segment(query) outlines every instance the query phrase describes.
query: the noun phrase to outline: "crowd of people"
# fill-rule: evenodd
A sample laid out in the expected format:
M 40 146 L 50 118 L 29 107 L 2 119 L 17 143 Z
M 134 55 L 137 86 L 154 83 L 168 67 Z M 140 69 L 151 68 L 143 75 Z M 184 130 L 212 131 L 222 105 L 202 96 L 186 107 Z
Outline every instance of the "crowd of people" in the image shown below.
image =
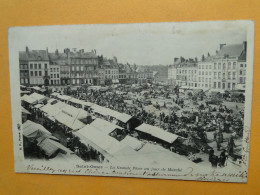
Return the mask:
M 141 123 L 145 123 L 159 127 L 167 131 L 178 135 L 186 139 L 190 145 L 193 145 L 202 151 L 209 154 L 209 162 L 213 163 L 212 156 L 212 152 L 221 153 L 219 159 L 223 159 L 223 152 L 234 159 L 240 158 L 239 153 L 234 154 L 234 148 L 236 147 L 234 139 L 240 140 L 243 135 L 243 109 L 237 107 L 237 102 L 226 101 L 227 97 L 218 95 L 217 100 L 212 97 L 208 94 L 202 91 L 198 94 L 192 93 L 192 89 L 188 93 L 176 91 L 177 90 L 154 85 L 149 87 L 145 86 L 139 86 L 137 89 L 128 87 L 123 85 L 112 88 L 112 87 L 105 90 L 96 90 L 84 88 L 80 88 L 70 91 L 68 94 L 76 98 L 94 103 L 122 113 L 126 113 L 139 119 Z M 216 147 L 211 147 L 209 143 L 211 143 L 216 142 Z M 213 138 L 207 137 L 211 133 L 213 134 Z M 228 102 L 231 106 L 228 107 L 224 102 Z M 152 111 L 146 108 L 148 107 L 152 107 Z M 224 133 L 226 137 L 224 139 Z
M 96 89 L 89 89 L 85 87 L 80 87 L 76 89 L 63 91 L 63 94 L 79 99 L 94 103 L 117 111 L 121 113 L 125 113 L 137 118 L 140 122 L 156 126 L 179 136 L 185 140 L 186 148 L 189 160 L 191 157 L 194 162 L 198 159 L 195 155 L 206 154 L 212 167 L 224 167 L 228 158 L 235 161 L 240 158 L 241 152 L 236 152 L 236 141 L 241 142 L 243 134 L 243 124 L 244 112 L 243 103 L 239 104 L 229 100 L 225 97 L 218 96 L 217 101 L 211 95 L 201 91 L 197 94 L 191 90 L 181 92 L 175 88 L 163 87 L 155 85 L 149 86 L 142 85 L 137 88 L 129 87 L 125 85 L 118 85 L 120 86 L 111 87 L 104 90 Z M 91 148 L 84 147 L 76 138 L 71 135 L 70 131 L 65 131 L 64 139 L 66 137 L 65 145 L 80 156 L 83 160 L 97 159 L 101 156 Z M 42 118 L 41 113 L 31 109 L 33 120 L 40 123 L 52 132 L 64 132 L 61 128 L 67 128 L 46 120 L 41 121 Z M 197 152 L 200 154 L 193 154 Z

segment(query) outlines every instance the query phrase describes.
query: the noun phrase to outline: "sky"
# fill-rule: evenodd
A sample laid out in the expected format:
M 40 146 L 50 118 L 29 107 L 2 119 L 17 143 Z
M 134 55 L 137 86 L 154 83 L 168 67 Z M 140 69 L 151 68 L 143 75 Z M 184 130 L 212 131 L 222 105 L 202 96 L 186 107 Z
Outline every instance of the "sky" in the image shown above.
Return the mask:
M 97 54 L 109 58 L 116 56 L 119 63 L 127 63 L 141 65 L 156 65 L 160 64 L 167 65 L 173 64 L 174 58 L 182 56 L 186 58 L 201 58 L 202 54 L 207 55 L 208 51 L 212 56 L 219 48 L 219 44 L 223 43 L 230 44 L 238 44 L 247 40 L 246 25 L 245 21 L 213 21 L 209 22 L 155 23 L 119 24 L 108 24 L 74 25 L 52 26 L 24 27 L 16 27 L 9 29 L 9 40 L 15 41 L 15 48 L 17 51 L 24 51 L 26 46 L 31 50 L 48 48 L 48 52 L 54 52 L 57 48 L 61 53 L 66 48 L 72 48 L 83 49 L 88 52 L 96 48 Z

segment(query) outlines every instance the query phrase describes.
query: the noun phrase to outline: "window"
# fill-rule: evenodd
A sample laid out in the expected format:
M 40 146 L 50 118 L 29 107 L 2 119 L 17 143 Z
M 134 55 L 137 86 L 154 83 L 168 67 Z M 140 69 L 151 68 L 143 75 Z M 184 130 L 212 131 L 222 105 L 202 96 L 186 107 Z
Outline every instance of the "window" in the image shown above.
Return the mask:
M 59 78 L 59 74 L 57 74 L 57 78 Z
M 47 64 L 45 64 L 45 69 L 47 69 Z
M 56 78 L 56 74 L 54 74 L 54 78 Z
M 218 68 L 220 71 L 221 67 L 221 63 L 218 63 Z
M 228 62 L 228 69 L 231 69 L 231 62 Z
M 37 64 L 34 64 L 34 69 L 37 69 Z
M 221 88 L 221 84 L 222 83 L 218 82 L 218 88 Z
M 49 75 L 48 74 L 48 71 L 45 71 L 45 76 Z
M 231 72 L 228 72 L 228 79 L 231 79 Z
M 38 64 L 39 69 L 41 69 L 41 64 Z
M 39 76 L 42 76 L 42 72 L 40 70 L 39 72 Z
M 222 76 L 223 79 L 225 79 L 225 73 L 223 73 Z
M 216 88 L 216 82 L 214 82 L 214 88 Z
M 217 77 L 217 72 L 214 72 L 214 79 L 218 78 Z
M 221 79 L 221 72 L 218 72 L 218 79 Z
M 243 64 L 240 64 L 240 67 L 243 68 Z
M 240 75 L 243 75 L 243 71 L 241 69 L 240 71 Z
M 240 83 L 243 83 L 243 77 L 240 77 Z
M 51 78 L 53 78 L 53 74 L 51 74 Z
M 236 78 L 236 74 L 237 73 L 233 72 L 233 80 L 237 79 Z
M 233 62 L 233 69 L 236 69 L 236 62 Z
M 231 85 L 232 84 L 228 83 L 228 89 L 230 89 Z
M 214 63 L 214 69 L 217 69 L 217 63 Z
M 30 64 L 30 69 L 33 69 L 33 64 Z
M 224 62 L 223 64 L 223 70 L 227 69 L 226 68 L 226 64 Z
M 37 73 L 39 72 L 35 71 L 35 76 L 39 76 L 38 75 Z

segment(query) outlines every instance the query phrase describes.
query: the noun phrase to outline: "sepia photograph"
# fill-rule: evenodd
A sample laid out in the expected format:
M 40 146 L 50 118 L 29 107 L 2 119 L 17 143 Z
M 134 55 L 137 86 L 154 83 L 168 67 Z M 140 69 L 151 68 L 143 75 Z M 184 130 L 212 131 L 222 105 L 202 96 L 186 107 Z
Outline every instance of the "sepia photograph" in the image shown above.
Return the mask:
M 133 177 L 246 183 L 248 174 L 252 94 L 254 40 L 254 23 L 250 21 L 241 21 L 220 21 L 123 24 L 105 24 L 50 26 L 15 27 L 9 28 L 9 60 L 12 113 L 12 119 L 15 171 L 21 173 L 33 173 Z

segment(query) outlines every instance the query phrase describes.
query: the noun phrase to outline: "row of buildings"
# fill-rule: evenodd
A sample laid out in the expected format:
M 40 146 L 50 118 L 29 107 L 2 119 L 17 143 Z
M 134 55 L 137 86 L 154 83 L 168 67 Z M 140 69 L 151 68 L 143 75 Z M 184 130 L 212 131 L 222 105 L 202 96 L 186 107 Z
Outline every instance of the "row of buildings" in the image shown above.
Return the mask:
M 178 58 L 174 58 L 174 64 L 168 68 L 168 80 L 169 84 L 176 86 L 176 85 L 182 88 L 210 90 L 214 91 L 223 92 L 227 90 L 245 90 L 246 74 L 246 69 L 247 63 L 246 59 L 247 47 L 247 42 L 242 42 L 244 43 L 231 45 L 221 44 L 219 50 L 216 51 L 216 54 L 211 56 L 208 52 L 207 56 L 202 56 L 201 60 L 196 59 L 186 59 L 182 57 Z
M 121 64 L 117 62 L 117 58 L 109 59 L 97 55 L 95 50 L 88 52 L 86 52 L 82 49 L 78 51 L 75 49 L 71 50 L 67 48 L 61 53 L 57 50 L 53 53 L 48 52 L 48 49 L 44 50 L 31 50 L 27 46 L 25 51 L 19 52 L 20 80 L 21 85 L 32 86 L 39 86 L 43 85 L 48 86 L 69 85 L 80 86 L 85 84 L 92 85 L 107 85 L 120 83 L 125 84 L 139 84 L 152 82 L 153 76 L 153 72 L 147 68 L 138 68 L 129 64 Z

